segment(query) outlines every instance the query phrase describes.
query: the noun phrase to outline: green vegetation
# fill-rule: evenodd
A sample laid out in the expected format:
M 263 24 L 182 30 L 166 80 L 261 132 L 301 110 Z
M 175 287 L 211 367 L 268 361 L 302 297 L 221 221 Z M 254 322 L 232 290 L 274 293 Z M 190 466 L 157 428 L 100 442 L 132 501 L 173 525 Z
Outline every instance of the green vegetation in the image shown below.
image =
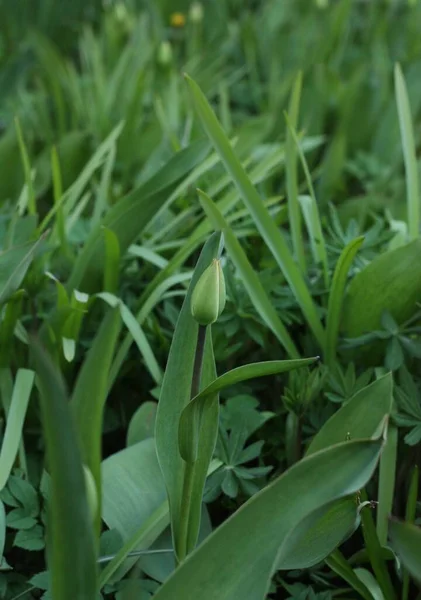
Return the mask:
M 0 598 L 10 600 L 38 598 L 58 600 L 257 600 L 284 598 L 295 600 L 413 600 L 421 598 L 421 520 L 419 478 L 421 430 L 421 261 L 419 155 L 421 144 L 421 2 L 414 0 L 333 0 L 178 2 L 163 0 L 54 3 L 44 0 L 35 3 L 3 1 L 0 13 Z

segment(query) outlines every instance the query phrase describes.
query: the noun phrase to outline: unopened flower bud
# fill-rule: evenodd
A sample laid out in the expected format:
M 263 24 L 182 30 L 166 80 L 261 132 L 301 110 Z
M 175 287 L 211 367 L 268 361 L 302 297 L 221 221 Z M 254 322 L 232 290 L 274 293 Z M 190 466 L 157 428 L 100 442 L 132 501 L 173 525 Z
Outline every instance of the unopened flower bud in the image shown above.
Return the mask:
M 189 20 L 193 23 L 197 24 L 201 22 L 202 22 L 204 14 L 203 5 L 199 2 L 193 2 L 190 8 L 189 13 Z
M 214 258 L 212 262 L 205 270 L 200 277 L 193 291 L 191 298 L 191 311 L 194 318 L 199 324 L 204 326 L 209 325 L 215 322 L 221 314 L 225 306 L 226 301 L 225 282 L 220 260 Z
M 158 64 L 164 67 L 169 65 L 172 61 L 172 48 L 170 42 L 166 41 L 162 41 L 158 49 L 157 58 Z

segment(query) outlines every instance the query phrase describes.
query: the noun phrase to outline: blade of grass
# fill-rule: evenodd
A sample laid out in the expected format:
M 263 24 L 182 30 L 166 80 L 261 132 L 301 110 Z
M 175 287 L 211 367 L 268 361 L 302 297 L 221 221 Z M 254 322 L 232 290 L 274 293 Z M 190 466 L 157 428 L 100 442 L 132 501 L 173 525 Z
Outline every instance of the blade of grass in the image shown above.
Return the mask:
M 258 276 L 249 262 L 243 249 L 236 236 L 230 228 L 214 202 L 202 191 L 198 190 L 199 198 L 205 212 L 215 230 L 221 230 L 224 234 L 225 245 L 231 258 L 239 272 L 243 283 L 257 311 L 273 332 L 288 354 L 292 358 L 299 358 L 299 353 L 292 339 L 277 313 Z
M 91 346 L 80 371 L 72 395 L 71 406 L 81 443 L 84 462 L 91 472 L 95 482 L 99 502 L 99 506 L 95 521 L 98 534 L 100 527 L 101 472 L 102 432 L 103 412 L 108 390 L 108 372 L 113 358 L 114 350 L 121 326 L 121 320 L 119 307 L 108 311 Z
M 55 146 L 54 146 L 51 153 L 51 166 L 53 186 L 53 192 L 54 204 L 56 207 L 56 230 L 62 253 L 67 255 L 67 240 L 63 207 L 61 201 L 63 195 L 61 170 L 58 152 Z
M 341 314 L 345 287 L 349 269 L 356 254 L 364 240 L 363 236 L 351 241 L 343 250 L 336 265 L 329 297 L 326 328 L 326 342 L 324 354 L 326 364 L 331 368 L 335 361 Z
M 26 186 L 27 196 L 27 205 L 29 214 L 36 215 L 37 213 L 35 195 L 33 184 L 30 160 L 28 151 L 24 139 L 19 120 L 16 116 L 15 119 L 15 127 L 22 161 Z
M 339 550 L 337 548 L 325 561 L 329 568 L 336 573 L 356 591 L 359 593 L 364 600 L 373 600 L 372 595 L 364 584 L 356 575 L 353 570 Z
M 372 568 L 386 600 L 396 600 L 396 594 L 385 562 L 382 555 L 382 548 L 377 535 L 376 529 L 370 507 L 364 506 L 361 511 L 362 528 L 365 544 Z M 368 500 L 365 490 L 361 490 L 361 498 L 362 504 Z
M 18 452 L 19 445 L 21 440 L 23 426 L 28 404 L 34 381 L 35 374 L 33 371 L 25 369 L 19 369 L 16 376 L 10 407 L 8 411 L 6 426 L 0 453 L 0 491 L 4 488 L 6 484 Z
M 97 557 L 95 539 L 92 523 L 92 515 L 88 505 L 86 487 L 76 429 L 68 402 L 63 380 L 49 357 L 37 341 L 31 340 L 32 355 L 37 376 L 37 386 L 39 390 L 44 431 L 51 482 L 51 494 L 48 543 L 48 554 L 52 583 L 52 596 L 61 600 L 91 600 L 97 597 Z
M 376 525 L 378 538 L 380 543 L 383 547 L 387 545 L 388 529 L 388 518 L 392 511 L 395 485 L 396 467 L 398 439 L 398 431 L 396 426 L 389 424 L 387 438 L 383 452 L 380 461 L 378 491 L 377 521 Z
M 402 148 L 404 157 L 406 180 L 407 208 L 408 227 L 411 240 L 415 239 L 419 236 L 420 228 L 420 200 L 419 191 L 418 170 L 414 138 L 410 105 L 405 80 L 400 66 L 397 62 L 394 69 L 396 102 L 398 111 Z
M 297 163 L 297 151 L 296 146 L 290 129 L 296 129 L 298 120 L 300 100 L 302 85 L 302 72 L 300 71 L 297 75 L 292 89 L 289 106 L 289 116 L 291 127 L 287 125 L 286 140 L 286 180 L 289 220 L 293 246 L 295 257 L 302 272 L 305 273 L 306 269 L 305 252 L 303 241 L 301 222 L 301 216 L 298 198 Z
M 325 335 L 316 306 L 298 267 L 295 262 L 281 233 L 275 224 L 233 150 L 215 115 L 197 84 L 186 75 L 188 86 L 196 109 L 201 121 L 202 125 L 237 187 L 245 203 L 253 217 L 255 224 L 282 271 L 292 290 L 312 332 L 320 346 L 324 348 L 325 340 Z
M 295 129 L 286 113 L 284 113 L 289 132 L 297 150 L 304 173 L 311 202 L 306 201 L 299 197 L 299 199 L 311 240 L 318 261 L 323 265 L 324 273 L 325 285 L 329 286 L 329 277 L 325 241 L 321 225 L 320 217 L 315 193 L 310 172 L 303 149 Z
M 414 522 L 416 514 L 417 499 L 418 495 L 419 475 L 419 470 L 417 466 L 415 466 L 412 475 L 408 495 L 405 517 L 405 521 L 410 524 Z M 408 600 L 409 594 L 410 577 L 408 570 L 404 567 L 403 573 L 402 600 Z

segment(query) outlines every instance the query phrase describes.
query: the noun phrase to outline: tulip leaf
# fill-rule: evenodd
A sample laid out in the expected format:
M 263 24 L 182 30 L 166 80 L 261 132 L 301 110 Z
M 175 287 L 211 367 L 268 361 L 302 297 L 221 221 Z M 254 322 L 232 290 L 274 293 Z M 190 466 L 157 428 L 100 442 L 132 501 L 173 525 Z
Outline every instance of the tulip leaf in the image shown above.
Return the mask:
M 401 560 L 404 566 L 414 579 L 421 583 L 421 529 L 413 524 L 399 521 L 391 517 L 389 524 L 389 534 L 392 546 Z
M 199 438 L 201 434 L 202 422 L 202 413 L 205 409 L 207 403 L 211 403 L 216 394 L 224 389 L 233 385 L 250 379 L 282 373 L 314 363 L 318 359 L 317 358 L 302 359 L 279 361 L 270 361 L 250 364 L 239 367 L 224 374 L 216 379 L 196 396 L 184 409 L 180 416 L 179 435 L 179 450 L 182 457 L 186 462 L 194 463 L 197 459 L 198 453 Z
M 354 440 L 372 437 L 382 425 L 386 416 L 391 413 L 393 398 L 393 376 L 389 373 L 359 391 L 328 420 L 311 442 L 306 454 L 309 455 L 322 449 L 349 439 Z
M 300 461 L 247 502 L 204 541 L 164 584 L 156 594 L 156 600 L 172 600 L 178 596 L 186 600 L 212 600 L 216 597 L 220 600 L 263 600 L 267 593 L 270 580 L 277 563 L 277 557 L 293 531 L 313 512 L 341 498 L 355 493 L 364 486 L 371 477 L 378 461 L 383 442 L 379 440 L 345 442 L 319 452 Z

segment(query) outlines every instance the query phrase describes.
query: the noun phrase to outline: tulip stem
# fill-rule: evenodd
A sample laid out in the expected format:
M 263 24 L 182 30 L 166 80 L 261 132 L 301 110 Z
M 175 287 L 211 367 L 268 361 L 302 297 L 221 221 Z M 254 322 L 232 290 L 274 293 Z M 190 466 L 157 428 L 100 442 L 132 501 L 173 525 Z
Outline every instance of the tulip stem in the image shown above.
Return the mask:
M 183 485 L 182 498 L 180 511 L 179 534 L 176 555 L 177 563 L 180 564 L 191 550 L 189 546 L 189 524 L 191 501 L 194 484 L 194 464 L 186 461 L 184 465 Z M 207 326 L 199 325 L 193 369 L 191 391 L 190 398 L 193 399 L 200 391 L 200 387 L 202 372 Z

